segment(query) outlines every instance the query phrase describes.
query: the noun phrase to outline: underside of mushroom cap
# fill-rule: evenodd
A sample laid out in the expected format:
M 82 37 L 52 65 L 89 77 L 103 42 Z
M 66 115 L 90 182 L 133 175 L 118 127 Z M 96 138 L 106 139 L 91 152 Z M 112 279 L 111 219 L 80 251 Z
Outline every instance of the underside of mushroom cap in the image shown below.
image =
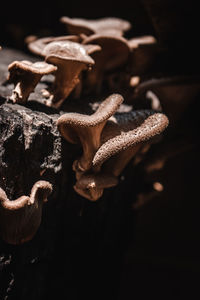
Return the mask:
M 93 159 L 92 163 L 94 167 L 99 167 L 108 159 L 112 156 L 117 154 L 122 151 L 139 143 L 141 143 L 151 139 L 156 135 L 160 134 L 168 125 L 168 118 L 164 114 L 155 112 L 150 110 L 142 110 L 140 111 L 134 111 L 130 113 L 125 114 L 121 114 L 116 115 L 109 120 L 103 130 L 102 135 L 102 145 L 97 151 Z
M 91 115 L 87 115 L 76 113 L 70 113 L 64 114 L 58 119 L 57 124 L 62 136 L 68 141 L 72 143 L 77 143 L 79 140 L 75 131 L 74 128 L 79 127 L 84 128 L 94 127 L 110 118 L 117 110 L 122 102 L 124 100 L 122 96 L 118 94 L 112 94 L 112 95 L 105 99 L 99 106 L 95 113 Z
M 88 37 L 83 40 L 83 45 L 92 44 L 96 44 L 101 46 L 102 50 L 99 54 L 107 59 L 106 60 L 106 64 L 102 66 L 104 70 L 108 70 L 113 69 L 122 65 L 127 61 L 130 53 L 130 48 L 126 39 L 120 36 L 118 36 L 108 33 L 109 34 L 103 33 L 101 34 L 95 34 Z

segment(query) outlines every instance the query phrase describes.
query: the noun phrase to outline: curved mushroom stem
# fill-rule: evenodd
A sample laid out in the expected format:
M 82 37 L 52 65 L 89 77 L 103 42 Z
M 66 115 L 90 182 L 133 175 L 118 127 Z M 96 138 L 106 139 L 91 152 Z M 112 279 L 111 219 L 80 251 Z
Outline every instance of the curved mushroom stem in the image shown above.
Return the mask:
M 6 242 L 10 244 L 19 244 L 23 243 L 32 239 L 36 233 L 39 227 L 41 222 L 43 202 L 47 201 L 47 196 L 52 192 L 52 187 L 50 183 L 46 181 L 39 181 L 34 184 L 30 196 L 22 196 L 15 200 L 11 201 L 8 199 L 6 194 L 0 187 L 0 232 L 2 239 Z

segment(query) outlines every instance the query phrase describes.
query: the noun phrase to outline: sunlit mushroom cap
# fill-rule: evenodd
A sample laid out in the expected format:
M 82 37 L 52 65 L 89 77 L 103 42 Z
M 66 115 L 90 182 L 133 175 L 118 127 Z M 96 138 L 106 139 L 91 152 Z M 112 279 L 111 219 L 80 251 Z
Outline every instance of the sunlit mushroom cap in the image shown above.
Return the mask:
M 42 56 L 43 57 L 45 56 L 43 52 L 44 48 L 50 43 L 58 41 L 70 41 L 77 42 L 79 41 L 79 37 L 74 35 L 70 35 L 68 36 L 49 37 L 39 38 L 36 37 L 32 39 L 28 37 L 26 38 L 27 44 L 28 49 L 33 53 L 36 55 Z
M 101 103 L 99 107 L 95 113 L 91 115 L 87 115 L 76 113 L 68 113 L 64 114 L 58 119 L 57 123 L 59 130 L 64 138 L 68 141 L 72 143 L 77 143 L 79 139 L 75 130 L 75 128 L 81 127 L 82 128 L 86 127 L 84 128 L 94 127 L 110 118 L 116 111 L 119 107 L 122 102 L 123 102 L 123 98 L 121 95 L 117 94 L 113 94 Z
M 37 62 L 32 63 L 32 62 L 24 60 L 25 61 L 15 61 L 11 63 L 8 67 L 8 71 L 16 74 L 16 76 L 24 72 L 27 72 L 37 74 L 44 75 L 54 72 L 52 71 L 56 71 L 57 67 L 51 64 L 47 63 L 43 61 Z
M 67 26 L 67 29 L 70 34 L 79 34 L 83 33 L 87 35 L 91 35 L 91 34 L 103 32 L 108 31 L 114 31 L 120 35 L 122 36 L 123 32 L 127 31 L 131 28 L 131 24 L 128 21 L 118 18 L 111 17 L 107 18 L 103 18 L 95 20 L 88 20 L 80 18 L 71 18 L 64 16 L 59 20 Z
M 86 49 L 80 44 L 75 42 L 69 41 L 56 41 L 58 42 L 53 42 L 48 44 L 44 49 L 43 52 L 44 56 L 46 56 L 46 61 L 51 60 L 51 58 L 55 58 L 65 60 L 75 61 L 84 63 L 88 65 L 92 65 L 94 64 L 94 60 L 88 55 Z
M 131 49 L 137 48 L 142 46 L 145 45 L 143 46 L 153 45 L 157 43 L 157 39 L 156 41 L 155 37 L 151 36 L 143 36 L 139 37 L 135 37 L 129 40 L 128 39 L 128 43 Z
M 135 145 L 149 140 L 155 136 L 161 133 L 168 125 L 168 118 L 164 114 L 155 112 L 150 110 L 142 110 L 140 111 L 133 111 L 129 113 L 117 114 L 109 119 L 102 133 L 102 145 L 97 151 L 94 157 L 92 162 L 94 167 L 100 166 L 108 159 L 112 156 L 117 154 L 124 150 Z

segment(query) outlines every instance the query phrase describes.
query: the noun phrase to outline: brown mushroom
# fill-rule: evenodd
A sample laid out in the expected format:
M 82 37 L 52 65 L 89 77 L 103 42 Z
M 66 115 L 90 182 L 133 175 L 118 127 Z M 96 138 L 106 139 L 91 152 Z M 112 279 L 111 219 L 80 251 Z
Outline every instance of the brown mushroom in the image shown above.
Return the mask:
M 91 55 L 95 62 L 95 64 L 91 71 L 87 73 L 86 81 L 85 82 L 86 88 L 89 92 L 93 91 L 100 92 L 103 79 L 105 72 L 112 71 L 124 65 L 127 61 L 130 53 L 130 49 L 128 43 L 126 39 L 122 37 L 109 34 L 95 34 L 88 37 L 83 40 L 83 45 L 91 44 L 95 44 L 100 45 L 101 51 L 93 53 Z
M 10 244 L 21 244 L 28 241 L 32 239 L 36 233 L 39 227 L 41 222 L 42 212 L 43 203 L 47 201 L 47 198 L 52 191 L 52 186 L 49 182 L 45 181 L 37 181 L 33 186 L 31 191 L 30 196 L 22 196 L 15 200 L 11 201 L 8 199 L 6 194 L 4 190 L 0 188 L 0 235 L 4 241 Z
M 123 35 L 124 32 L 129 30 L 131 27 L 131 23 L 126 20 L 125 20 L 118 18 L 111 17 L 98 19 L 96 20 L 90 20 L 79 18 L 71 18 L 64 16 L 60 18 L 60 21 L 66 25 L 67 31 L 71 34 L 84 34 L 89 35 L 97 33 L 111 32 L 116 34 L 117 35 Z
M 129 47 L 131 48 L 130 63 L 130 70 L 132 75 L 144 75 L 150 68 L 153 64 L 154 60 L 156 56 L 156 52 L 158 49 L 157 43 L 156 39 L 152 36 L 142 36 L 140 37 L 136 37 L 129 40 L 128 41 Z
M 108 121 L 102 132 L 101 139 L 102 144 L 96 152 L 92 162 L 92 167 L 93 173 L 89 175 L 87 173 L 81 175 L 74 187 L 75 191 L 84 197 L 94 202 L 102 196 L 104 188 L 115 186 L 118 182 L 117 178 L 129 162 L 140 150 L 143 147 L 144 143 L 150 140 L 155 136 L 161 133 L 168 125 L 168 118 L 163 114 L 148 110 L 142 110 L 140 111 L 134 111 L 130 113 L 125 113 L 111 117 Z
M 103 194 L 104 189 L 116 186 L 118 184 L 118 180 L 117 177 L 116 177 L 111 174 L 109 174 L 101 172 L 102 173 L 84 174 L 83 174 L 74 186 L 74 190 L 79 194 L 85 198 L 91 201 L 95 201 L 99 199 Z
M 79 82 L 79 76 L 82 71 L 90 68 L 94 64 L 94 60 L 88 55 L 85 49 L 81 44 L 70 41 L 59 41 L 53 42 L 48 44 L 43 50 L 43 52 L 46 58 L 44 59 L 49 63 L 51 63 L 57 66 L 57 70 L 55 73 L 55 80 L 53 84 L 52 90 L 52 106 L 59 108 L 67 97 L 72 91 Z
M 8 81 L 12 83 L 14 83 L 15 87 L 10 98 L 13 102 L 14 103 L 25 103 L 27 100 L 29 96 L 33 91 L 43 75 L 49 74 L 55 72 L 57 68 L 51 64 L 49 64 L 43 61 L 39 62 L 32 63 L 32 62 L 24 60 L 25 61 L 15 61 L 11 63 L 8 67 L 9 74 L 8 77 Z
M 107 121 L 115 112 L 123 101 L 123 97 L 118 94 L 113 94 L 104 100 L 100 105 L 96 112 L 91 115 L 85 115 L 77 113 L 68 113 L 64 114 L 59 118 L 57 122 L 58 128 L 62 135 L 68 142 L 73 143 L 77 143 L 81 142 L 83 151 L 81 158 L 74 162 L 74 169 L 77 173 L 78 178 L 80 173 L 84 172 L 90 169 L 92 162 L 92 160 L 98 148 L 100 147 L 101 133 Z

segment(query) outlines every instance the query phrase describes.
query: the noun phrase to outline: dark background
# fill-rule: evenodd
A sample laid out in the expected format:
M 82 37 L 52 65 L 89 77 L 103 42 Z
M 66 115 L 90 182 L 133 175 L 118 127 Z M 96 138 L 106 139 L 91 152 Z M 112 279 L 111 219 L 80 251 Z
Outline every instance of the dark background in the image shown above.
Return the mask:
M 200 275 L 199 248 L 199 206 L 198 201 L 199 197 L 198 178 L 199 165 L 197 160 L 199 149 L 196 145 L 194 151 L 176 157 L 170 161 L 165 171 L 163 179 L 168 190 L 167 196 L 163 198 L 158 198 L 139 213 L 134 221 L 134 235 L 125 253 L 124 263 L 122 273 L 120 299 L 144 299 L 149 296 L 160 299 L 178 299 L 187 294 L 188 299 L 199 299 L 198 282 Z M 132 28 L 125 36 L 130 37 L 150 34 L 154 35 L 165 50 L 160 69 L 163 73 L 168 72 L 176 74 L 199 74 L 199 37 L 199 12 L 196 1 L 174 1 L 170 0 L 158 1 L 104 1 L 63 1 L 59 0 L 53 1 L 38 1 L 28 1 L 24 4 L 16 1 L 1 3 L 0 22 L 0 45 L 7 46 L 27 51 L 24 41 L 25 37 L 32 34 L 41 36 L 56 35 L 62 35 L 66 33 L 64 25 L 59 22 L 60 16 L 79 17 L 91 19 L 109 16 L 118 17 L 129 20 L 132 24 Z M 194 118 L 199 118 L 197 113 Z

